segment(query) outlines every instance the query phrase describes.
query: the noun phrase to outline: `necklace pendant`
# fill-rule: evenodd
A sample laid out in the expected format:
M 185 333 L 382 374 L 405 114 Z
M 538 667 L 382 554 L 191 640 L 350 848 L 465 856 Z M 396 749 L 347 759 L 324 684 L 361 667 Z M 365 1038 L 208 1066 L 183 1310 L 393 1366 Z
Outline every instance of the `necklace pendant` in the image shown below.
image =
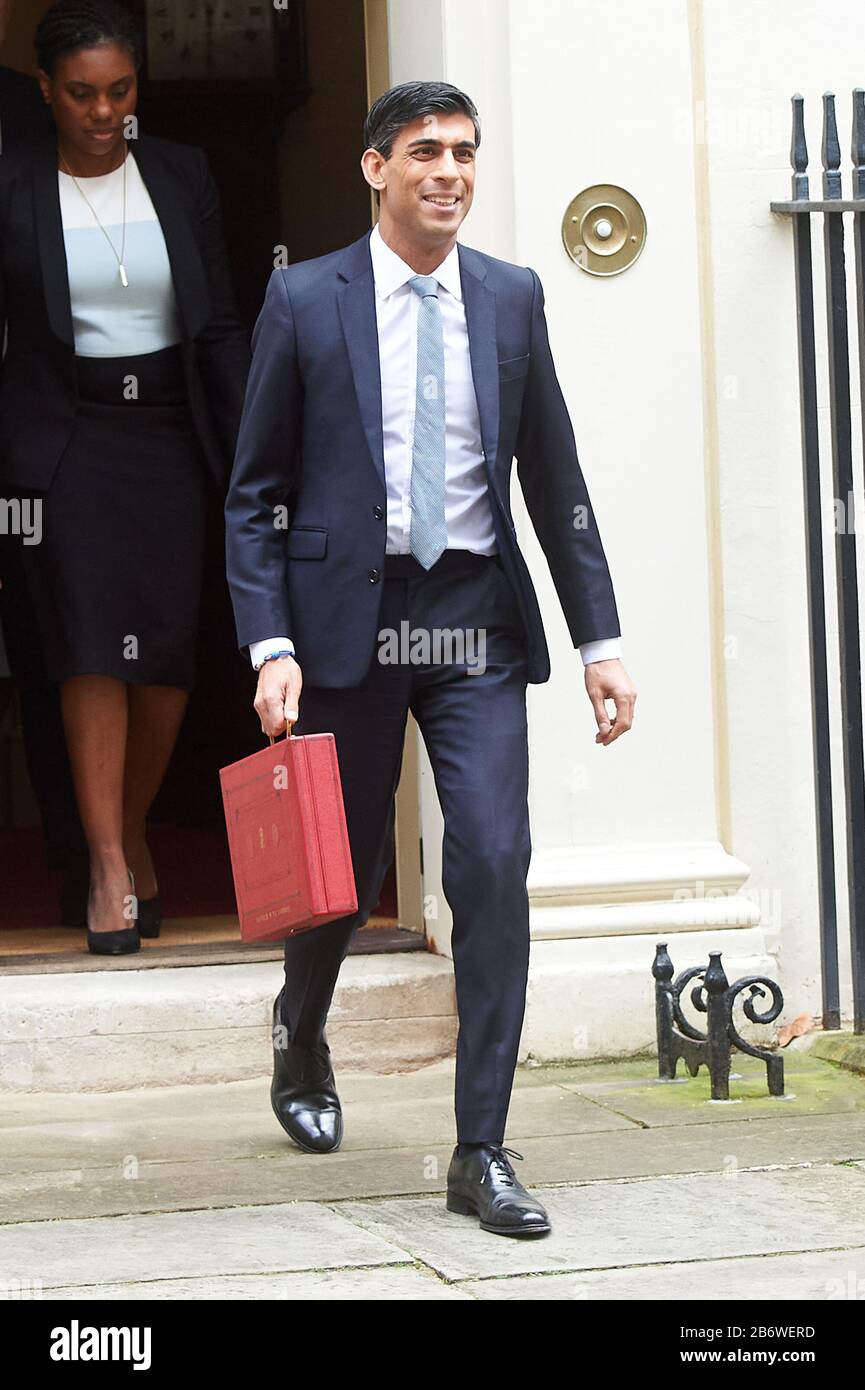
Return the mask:
M 119 271 L 121 282 L 124 288 L 128 287 L 128 280 L 123 262 L 119 263 Z

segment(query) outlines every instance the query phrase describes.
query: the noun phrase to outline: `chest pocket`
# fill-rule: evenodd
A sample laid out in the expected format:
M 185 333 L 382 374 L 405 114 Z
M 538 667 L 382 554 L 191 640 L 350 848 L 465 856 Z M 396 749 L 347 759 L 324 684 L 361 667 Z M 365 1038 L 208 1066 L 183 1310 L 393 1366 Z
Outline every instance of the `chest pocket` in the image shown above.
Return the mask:
M 500 382 L 520 379 L 526 375 L 531 354 L 524 355 L 498 361 L 499 378 Z

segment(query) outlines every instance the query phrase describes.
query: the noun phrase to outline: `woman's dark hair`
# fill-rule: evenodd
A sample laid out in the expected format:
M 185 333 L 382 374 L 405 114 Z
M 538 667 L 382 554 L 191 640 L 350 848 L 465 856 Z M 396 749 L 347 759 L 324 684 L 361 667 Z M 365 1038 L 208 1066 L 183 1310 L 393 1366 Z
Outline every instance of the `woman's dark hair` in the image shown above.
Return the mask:
M 34 40 L 38 66 L 50 76 L 60 58 L 69 53 L 103 44 L 114 44 L 129 51 L 137 72 L 143 60 L 143 40 L 138 18 L 114 0 L 58 0 L 43 16 L 37 27 Z
M 449 83 L 433 81 L 403 83 L 390 89 L 377 99 L 368 112 L 363 131 L 364 149 L 374 148 L 386 159 L 390 158 L 394 141 L 400 130 L 419 117 L 437 114 L 461 113 L 471 118 L 475 133 L 475 143 L 479 147 L 481 135 L 478 112 L 472 100 L 462 91 Z

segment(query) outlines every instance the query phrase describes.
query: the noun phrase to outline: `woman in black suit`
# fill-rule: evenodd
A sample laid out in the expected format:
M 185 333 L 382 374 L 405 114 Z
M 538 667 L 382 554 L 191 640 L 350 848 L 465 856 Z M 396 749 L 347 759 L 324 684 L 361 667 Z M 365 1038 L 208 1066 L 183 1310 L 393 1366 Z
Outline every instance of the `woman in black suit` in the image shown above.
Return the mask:
M 142 44 L 135 19 L 111 0 L 61 0 L 45 13 L 36 33 L 40 85 L 57 129 L 0 162 L 0 322 L 6 321 L 9 341 L 0 379 L 0 462 L 6 487 L 41 504 L 41 541 L 20 548 L 50 675 L 60 685 L 64 726 L 91 866 L 87 945 L 102 954 L 139 949 L 139 935 L 159 934 L 159 897 L 144 821 L 173 751 L 191 685 L 203 556 L 206 488 L 228 477 L 242 407 L 249 361 L 248 337 L 234 306 L 215 188 L 203 150 L 139 133 L 134 115 Z

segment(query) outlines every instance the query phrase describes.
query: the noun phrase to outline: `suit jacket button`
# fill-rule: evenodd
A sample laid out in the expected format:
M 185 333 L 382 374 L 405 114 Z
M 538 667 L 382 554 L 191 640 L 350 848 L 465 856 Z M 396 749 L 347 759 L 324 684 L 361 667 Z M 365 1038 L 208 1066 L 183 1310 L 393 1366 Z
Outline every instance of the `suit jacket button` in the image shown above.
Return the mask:
M 375 519 L 383 519 L 385 514 L 384 509 L 381 505 L 377 504 L 373 508 L 373 515 Z
M 380 574 L 379 570 L 374 568 L 369 570 L 368 575 L 369 581 L 372 583 L 377 583 L 380 578 Z

